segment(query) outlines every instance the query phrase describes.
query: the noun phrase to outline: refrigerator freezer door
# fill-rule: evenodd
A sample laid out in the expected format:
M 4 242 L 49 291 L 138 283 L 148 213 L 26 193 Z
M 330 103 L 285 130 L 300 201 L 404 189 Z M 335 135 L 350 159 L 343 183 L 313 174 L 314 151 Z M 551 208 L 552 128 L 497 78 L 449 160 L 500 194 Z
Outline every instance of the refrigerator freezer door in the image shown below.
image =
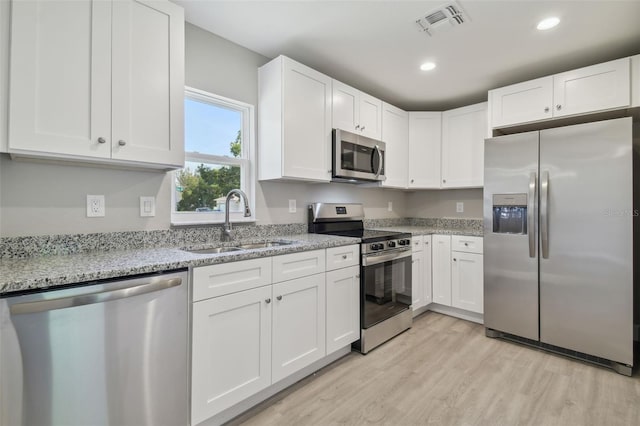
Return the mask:
M 484 228 L 484 321 L 485 327 L 535 340 L 538 340 L 538 272 L 536 224 L 537 214 L 535 210 L 537 196 L 536 186 L 538 170 L 538 154 L 539 132 L 532 132 L 515 135 L 503 136 L 486 140 L 485 145 Z M 515 204 L 526 206 L 526 212 L 520 206 L 521 211 L 528 219 L 526 225 L 527 234 L 512 232 L 514 227 L 494 228 L 494 202 L 505 204 L 505 212 L 513 211 L 513 207 L 507 207 L 508 201 L 500 201 L 508 198 L 523 199 Z M 530 234 L 532 239 L 533 257 L 530 257 Z
M 632 143 L 632 122 L 631 117 L 540 131 L 540 176 L 548 175 L 548 208 L 540 207 L 541 223 L 546 215 L 548 220 L 548 252 L 540 258 L 540 340 L 546 343 L 630 365 L 633 364 L 632 306 L 633 300 L 632 270 L 633 266 Z

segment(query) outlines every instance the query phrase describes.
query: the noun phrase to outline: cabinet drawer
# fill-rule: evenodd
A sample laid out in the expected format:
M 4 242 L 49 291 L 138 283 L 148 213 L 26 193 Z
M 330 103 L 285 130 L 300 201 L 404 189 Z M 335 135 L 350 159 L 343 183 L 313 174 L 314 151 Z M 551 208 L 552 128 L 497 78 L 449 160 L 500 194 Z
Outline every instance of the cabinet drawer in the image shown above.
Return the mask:
M 192 277 L 193 279 L 193 302 L 209 298 L 237 292 L 271 284 L 272 266 L 271 258 L 261 258 L 249 260 L 194 268 Z
M 325 249 L 319 250 L 296 253 L 273 257 L 273 281 L 274 283 L 298 278 L 319 273 L 325 272 Z
M 351 246 L 335 247 L 326 249 L 326 270 L 328 271 L 356 265 L 359 265 L 360 245 L 349 245 Z
M 412 250 L 413 252 L 417 252 L 422 251 L 424 238 L 423 236 L 412 236 Z
M 483 254 L 483 237 L 477 237 L 467 236 L 453 235 L 452 238 L 452 245 L 451 250 L 465 252 Z

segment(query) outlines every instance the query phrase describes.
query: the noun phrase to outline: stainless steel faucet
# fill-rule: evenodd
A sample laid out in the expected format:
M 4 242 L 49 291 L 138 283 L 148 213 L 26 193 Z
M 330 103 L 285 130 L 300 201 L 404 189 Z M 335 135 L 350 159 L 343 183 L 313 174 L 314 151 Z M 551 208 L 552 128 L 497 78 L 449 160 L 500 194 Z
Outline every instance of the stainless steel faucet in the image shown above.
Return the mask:
M 229 191 L 226 197 L 225 206 L 225 219 L 222 237 L 222 241 L 227 241 L 231 240 L 232 234 L 231 236 L 232 227 L 229 215 L 230 211 L 229 204 L 231 197 L 235 195 L 240 196 L 244 204 L 244 217 L 251 217 L 251 212 L 247 196 L 242 190 L 238 189 L 233 189 Z

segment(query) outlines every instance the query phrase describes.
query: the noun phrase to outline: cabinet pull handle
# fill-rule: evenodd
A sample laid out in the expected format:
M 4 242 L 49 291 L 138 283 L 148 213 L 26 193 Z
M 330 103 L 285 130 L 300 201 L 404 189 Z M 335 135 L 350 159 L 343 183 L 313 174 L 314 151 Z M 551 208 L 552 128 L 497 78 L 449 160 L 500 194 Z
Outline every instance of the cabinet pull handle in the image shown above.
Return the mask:
M 265 301 L 267 304 L 271 303 L 271 299 L 270 298 L 266 298 L 268 299 L 265 299 Z
M 106 143 L 106 139 L 102 137 L 99 137 L 97 141 L 98 141 L 98 143 L 102 144 Z
M 280 295 L 279 295 L 275 298 L 279 301 L 282 300 L 282 296 Z
M 122 140 L 119 140 L 118 143 L 119 146 L 124 146 L 126 145 L 126 141 Z
M 544 110 L 545 113 L 548 113 L 550 109 L 549 107 L 545 107 Z
M 559 110 L 561 110 L 562 107 L 561 104 L 557 104 L 559 105 L 556 105 L 556 109 Z

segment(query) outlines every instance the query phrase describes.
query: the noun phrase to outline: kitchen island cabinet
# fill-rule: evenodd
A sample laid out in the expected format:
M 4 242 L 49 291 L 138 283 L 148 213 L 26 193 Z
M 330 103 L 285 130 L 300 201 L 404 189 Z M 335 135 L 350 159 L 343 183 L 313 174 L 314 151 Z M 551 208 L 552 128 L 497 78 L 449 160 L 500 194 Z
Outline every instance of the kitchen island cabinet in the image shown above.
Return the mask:
M 168 169 L 182 167 L 184 163 L 183 107 L 184 91 L 184 18 L 182 8 L 168 1 L 125 0 L 121 1 L 34 1 L 12 1 L 8 152 L 15 156 L 39 157 L 88 162 Z

